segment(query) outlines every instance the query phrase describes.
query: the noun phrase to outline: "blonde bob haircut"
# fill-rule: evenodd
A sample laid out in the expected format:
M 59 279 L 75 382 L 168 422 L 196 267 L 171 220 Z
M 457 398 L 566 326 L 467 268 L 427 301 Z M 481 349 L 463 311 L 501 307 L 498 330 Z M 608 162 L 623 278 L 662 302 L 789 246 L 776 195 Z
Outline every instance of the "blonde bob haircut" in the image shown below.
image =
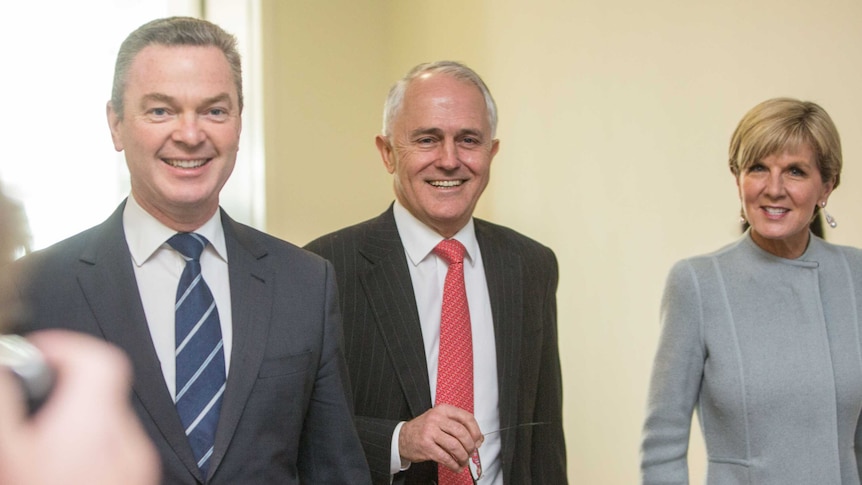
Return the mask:
M 838 186 L 842 167 L 842 155 L 839 133 L 828 113 L 816 103 L 788 98 L 773 98 L 760 103 L 750 110 L 739 123 L 731 138 L 729 150 L 729 167 L 734 176 L 738 178 L 741 173 L 764 158 L 774 154 L 779 154 L 786 150 L 795 150 L 807 143 L 815 154 L 817 166 L 823 182 L 834 181 L 833 189 Z

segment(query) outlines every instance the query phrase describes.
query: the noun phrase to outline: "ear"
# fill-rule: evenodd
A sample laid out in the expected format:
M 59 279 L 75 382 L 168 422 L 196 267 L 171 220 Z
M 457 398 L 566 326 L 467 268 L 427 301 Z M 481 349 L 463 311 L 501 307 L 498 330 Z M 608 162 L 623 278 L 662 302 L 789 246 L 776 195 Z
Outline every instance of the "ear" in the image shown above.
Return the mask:
M 384 165 L 389 173 L 393 174 L 395 170 L 395 156 L 393 149 L 388 140 L 383 134 L 376 136 L 375 143 L 380 154 Z
M 821 198 L 821 200 L 827 200 L 829 196 L 834 188 L 835 183 L 835 179 L 833 178 L 828 181 L 823 183 L 823 192 Z
M 122 138 L 120 135 L 122 120 L 117 114 L 113 107 L 112 103 L 110 100 L 106 106 L 106 113 L 110 131 L 115 150 L 119 152 L 123 150 Z
M 491 161 L 495 157 L 498 151 L 499 151 L 500 143 L 499 139 L 492 140 L 491 157 Z

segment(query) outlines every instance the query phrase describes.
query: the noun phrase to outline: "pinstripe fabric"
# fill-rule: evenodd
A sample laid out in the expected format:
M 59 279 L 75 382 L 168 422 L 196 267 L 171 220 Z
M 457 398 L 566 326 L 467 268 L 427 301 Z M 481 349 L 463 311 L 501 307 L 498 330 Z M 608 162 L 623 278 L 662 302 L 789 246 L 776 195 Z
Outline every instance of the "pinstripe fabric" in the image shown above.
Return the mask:
M 415 418 L 432 407 L 427 367 L 418 314 L 407 262 L 390 207 L 381 216 L 322 237 L 305 247 L 329 260 L 335 265 L 344 321 L 345 351 L 351 382 L 357 428 L 376 484 L 389 484 L 389 457 L 392 434 L 398 422 Z M 528 422 L 548 422 L 552 425 L 510 429 L 501 433 L 504 483 L 514 485 L 555 485 L 567 483 L 564 440 L 562 429 L 562 388 L 557 345 L 556 308 L 557 263 L 553 253 L 547 248 L 511 230 L 476 219 L 475 228 L 485 268 L 496 337 L 498 378 L 500 389 L 500 424 L 502 428 Z M 408 470 L 395 476 L 393 484 L 430 484 L 437 480 L 434 463 L 414 463 Z

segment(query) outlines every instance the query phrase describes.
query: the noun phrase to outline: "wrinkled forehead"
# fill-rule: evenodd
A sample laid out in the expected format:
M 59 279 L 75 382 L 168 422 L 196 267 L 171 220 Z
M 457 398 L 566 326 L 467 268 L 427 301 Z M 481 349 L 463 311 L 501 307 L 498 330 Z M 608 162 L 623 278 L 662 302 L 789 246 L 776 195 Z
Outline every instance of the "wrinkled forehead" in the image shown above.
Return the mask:
M 489 131 L 488 110 L 483 94 L 477 86 L 468 80 L 459 79 L 447 74 L 425 73 L 410 81 L 406 89 L 400 112 L 396 118 L 396 122 L 411 124 L 416 123 L 444 122 L 465 124 L 476 130 Z

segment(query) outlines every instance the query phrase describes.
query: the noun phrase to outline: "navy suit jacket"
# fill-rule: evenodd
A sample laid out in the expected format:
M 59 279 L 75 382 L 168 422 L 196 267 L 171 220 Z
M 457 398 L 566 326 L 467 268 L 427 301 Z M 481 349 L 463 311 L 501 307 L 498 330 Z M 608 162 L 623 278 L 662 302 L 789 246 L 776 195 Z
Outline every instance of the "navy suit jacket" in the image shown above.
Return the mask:
M 376 484 L 388 484 L 391 438 L 397 423 L 417 417 L 432 407 L 426 360 L 418 313 L 406 256 L 391 208 L 376 218 L 322 237 L 305 247 L 334 263 L 341 297 L 345 336 L 345 353 L 349 369 L 358 431 Z M 484 264 L 495 331 L 502 447 L 501 454 L 504 482 L 513 485 L 555 485 L 567 483 L 565 446 L 562 425 L 562 384 L 557 342 L 556 299 L 558 272 L 555 256 L 550 249 L 512 230 L 476 219 L 475 229 Z M 436 481 L 436 463 L 414 463 L 407 471 L 395 475 L 394 483 L 429 484 Z M 517 428 L 518 423 L 547 423 Z
M 145 317 L 122 224 L 123 203 L 105 223 L 22 259 L 16 272 L 21 278 L 18 291 L 29 309 L 33 328 L 67 328 L 99 336 L 125 350 L 134 366 L 133 406 L 161 455 L 165 484 L 370 484 L 370 476 L 352 420 L 346 370 L 342 350 L 342 330 L 333 271 L 326 261 L 287 243 L 236 222 L 221 212 L 228 257 L 232 312 L 233 345 L 229 373 L 207 480 L 201 476 L 163 377 Z

